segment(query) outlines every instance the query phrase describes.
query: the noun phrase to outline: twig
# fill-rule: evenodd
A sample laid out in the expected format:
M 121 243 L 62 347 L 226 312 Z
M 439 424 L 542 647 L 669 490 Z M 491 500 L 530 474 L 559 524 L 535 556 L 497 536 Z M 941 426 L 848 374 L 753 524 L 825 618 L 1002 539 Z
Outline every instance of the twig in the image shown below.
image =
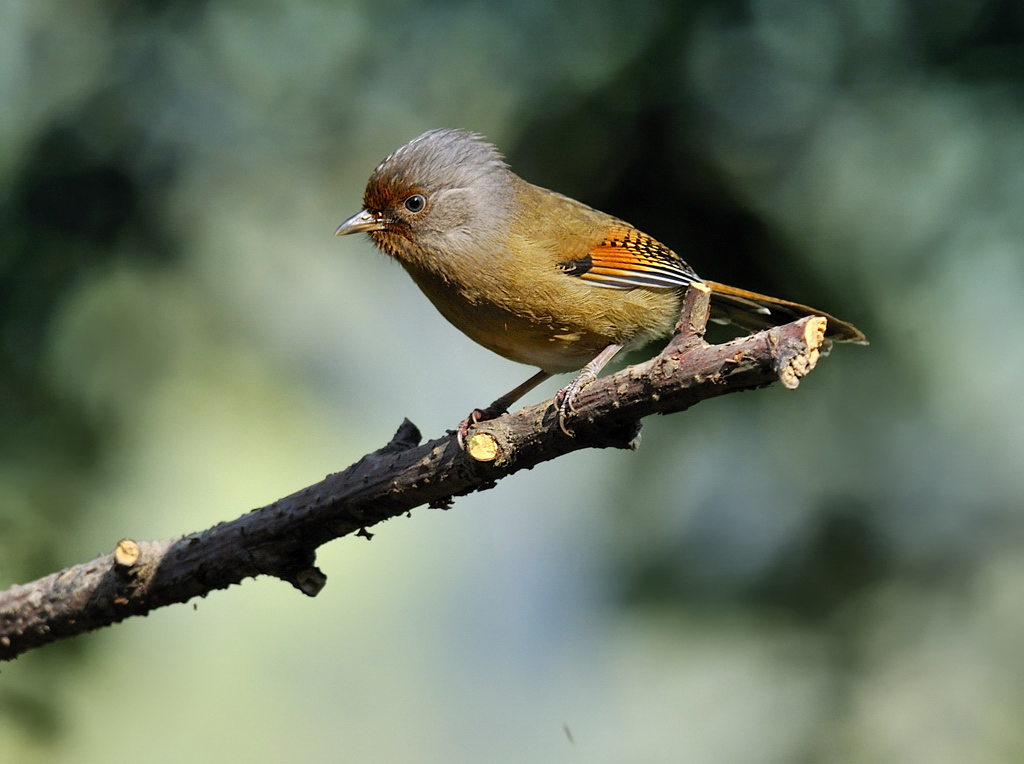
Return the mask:
M 425 504 L 434 507 L 450 507 L 453 497 L 493 487 L 500 478 L 573 451 L 594 447 L 636 448 L 642 417 L 681 411 L 700 401 L 728 393 L 765 386 L 778 380 L 791 389 L 814 367 L 824 338 L 825 318 L 809 317 L 713 347 L 703 342 L 709 295 L 706 289 L 690 287 L 674 337 L 658 357 L 599 380 L 582 390 L 576 400 L 577 414 L 571 418 L 572 438 L 562 433 L 552 400 L 472 427 L 465 452 L 458 447 L 453 433 L 421 445 L 419 430 L 406 419 L 389 444 L 346 469 L 274 503 L 204 531 L 163 541 L 137 542 L 124 538 L 112 553 L 0 593 L 0 660 L 11 659 L 27 650 L 111 624 L 172 603 L 182 602 L 262 574 L 284 579 L 309 596 L 315 596 L 326 584 L 326 577 L 314 564 L 318 546 L 352 532 L 371 537 L 366 528 Z

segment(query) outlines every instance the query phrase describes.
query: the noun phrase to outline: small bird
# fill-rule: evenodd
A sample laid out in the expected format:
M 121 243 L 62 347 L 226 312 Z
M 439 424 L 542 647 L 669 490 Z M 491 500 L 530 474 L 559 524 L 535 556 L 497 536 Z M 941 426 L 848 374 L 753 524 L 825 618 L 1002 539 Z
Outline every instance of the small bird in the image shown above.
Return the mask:
M 474 341 L 510 360 L 538 367 L 540 371 L 484 409 L 476 409 L 457 429 L 461 444 L 470 425 L 502 415 L 520 397 L 552 375 L 583 369 L 558 395 L 560 427 L 569 435 L 565 421 L 573 411 L 574 398 L 620 350 L 637 347 L 673 332 L 687 286 L 700 281 L 712 289 L 712 316 L 751 332 L 813 314 L 828 319 L 827 338 L 865 344 L 865 336 L 853 326 L 814 308 L 701 279 L 673 250 L 625 222 L 558 193 L 530 184 L 512 172 L 496 147 L 474 132 L 441 128 L 424 133 L 387 156 L 371 174 L 364 193 L 363 209 L 338 226 L 336 236 L 366 231 L 377 247 L 398 261 L 443 316 Z

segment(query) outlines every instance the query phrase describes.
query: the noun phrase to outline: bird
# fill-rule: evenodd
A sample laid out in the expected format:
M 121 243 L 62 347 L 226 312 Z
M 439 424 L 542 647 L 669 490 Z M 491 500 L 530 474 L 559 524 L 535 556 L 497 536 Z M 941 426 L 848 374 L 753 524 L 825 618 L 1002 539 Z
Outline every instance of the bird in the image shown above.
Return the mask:
M 502 415 L 517 400 L 552 375 L 581 370 L 556 396 L 561 431 L 571 436 L 567 421 L 575 411 L 574 399 L 616 354 L 673 333 L 687 287 L 701 282 L 711 289 L 711 317 L 751 332 L 809 315 L 826 317 L 828 340 L 866 344 L 865 335 L 853 325 L 801 304 L 701 279 L 681 256 L 665 245 L 626 222 L 559 193 L 531 184 L 514 173 L 497 147 L 477 133 L 458 129 L 434 129 L 417 136 L 384 158 L 371 173 L 364 192 L 363 208 L 338 226 L 336 236 L 365 232 L 380 250 L 397 260 L 443 317 L 480 345 L 510 360 L 539 368 L 539 372 L 483 409 L 475 409 L 456 429 L 461 446 L 471 425 Z

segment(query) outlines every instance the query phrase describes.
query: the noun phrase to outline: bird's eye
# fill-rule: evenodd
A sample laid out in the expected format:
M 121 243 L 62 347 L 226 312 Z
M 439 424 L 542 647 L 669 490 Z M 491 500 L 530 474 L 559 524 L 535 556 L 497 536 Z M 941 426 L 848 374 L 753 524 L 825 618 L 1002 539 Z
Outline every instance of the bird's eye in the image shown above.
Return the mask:
M 415 214 L 423 211 L 426 205 L 426 198 L 421 194 L 416 193 L 411 195 L 405 199 L 404 206 L 408 212 Z

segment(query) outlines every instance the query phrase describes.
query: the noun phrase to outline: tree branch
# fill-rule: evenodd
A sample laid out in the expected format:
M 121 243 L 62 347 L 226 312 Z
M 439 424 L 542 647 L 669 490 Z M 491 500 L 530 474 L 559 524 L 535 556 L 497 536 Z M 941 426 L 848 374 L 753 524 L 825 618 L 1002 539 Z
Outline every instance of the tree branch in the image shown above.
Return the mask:
M 314 564 L 318 546 L 352 532 L 369 537 L 368 527 L 423 505 L 449 507 L 454 497 L 493 487 L 499 479 L 572 451 L 594 447 L 636 448 L 642 417 L 685 410 L 701 400 L 772 384 L 776 379 L 791 389 L 816 365 L 827 319 L 811 317 L 711 347 L 703 339 L 710 294 L 701 284 L 689 287 L 675 335 L 660 355 L 644 363 L 600 379 L 582 390 L 576 400 L 577 413 L 568 420 L 574 436 L 562 434 L 552 400 L 471 427 L 465 452 L 458 447 L 453 433 L 421 445 L 419 429 L 405 419 L 390 443 L 344 470 L 267 506 L 204 531 L 162 541 L 137 542 L 124 538 L 112 553 L 0 593 L 0 660 L 8 660 L 30 649 L 108 625 L 260 575 L 273 575 L 289 582 L 309 596 L 318 594 L 327 578 Z

